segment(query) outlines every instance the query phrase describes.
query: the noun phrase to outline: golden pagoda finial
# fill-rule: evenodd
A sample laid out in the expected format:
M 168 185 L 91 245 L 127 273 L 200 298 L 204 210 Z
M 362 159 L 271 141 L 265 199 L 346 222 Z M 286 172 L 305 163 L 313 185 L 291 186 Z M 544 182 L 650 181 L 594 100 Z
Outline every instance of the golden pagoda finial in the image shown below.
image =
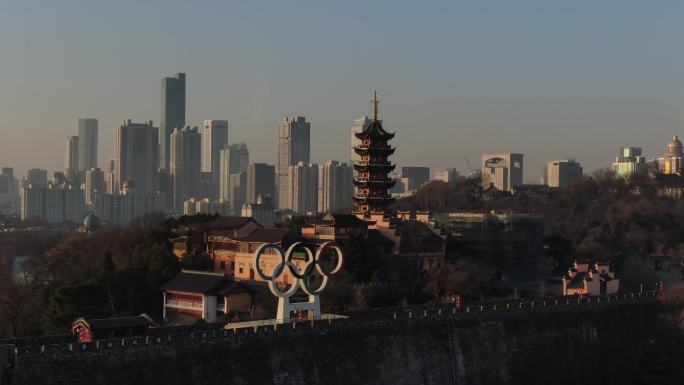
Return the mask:
M 379 109 L 378 108 L 379 101 L 377 95 L 377 90 L 374 90 L 373 97 L 371 105 L 371 112 L 373 120 L 376 121 L 378 118 Z

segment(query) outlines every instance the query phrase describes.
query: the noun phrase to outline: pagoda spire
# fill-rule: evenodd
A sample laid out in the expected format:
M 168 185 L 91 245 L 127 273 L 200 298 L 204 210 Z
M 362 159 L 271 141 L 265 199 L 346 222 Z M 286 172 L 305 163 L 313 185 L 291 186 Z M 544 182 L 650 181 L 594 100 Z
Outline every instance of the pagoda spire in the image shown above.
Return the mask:
M 379 102 L 377 92 L 377 90 L 374 90 L 373 97 L 371 103 L 371 113 L 373 121 L 377 121 L 378 119 L 379 108 L 378 107 Z

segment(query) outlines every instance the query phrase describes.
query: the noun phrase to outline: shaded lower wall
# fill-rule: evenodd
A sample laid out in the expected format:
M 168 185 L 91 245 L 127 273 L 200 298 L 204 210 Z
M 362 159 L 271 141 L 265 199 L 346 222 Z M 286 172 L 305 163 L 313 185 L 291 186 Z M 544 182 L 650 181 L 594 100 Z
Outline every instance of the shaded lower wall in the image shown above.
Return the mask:
M 251 330 L 204 335 L 174 336 L 144 345 L 121 347 L 121 343 L 110 348 L 72 352 L 64 349 L 18 354 L 12 384 L 162 384 L 167 385 L 238 384 L 587 384 L 684 383 L 679 363 L 683 357 L 680 333 L 670 315 L 675 313 L 654 302 L 645 302 L 631 305 L 617 305 L 596 309 L 581 309 L 455 320 L 448 316 L 378 321 L 355 319 L 310 325 L 299 324 L 294 331 L 289 327 L 255 333 Z

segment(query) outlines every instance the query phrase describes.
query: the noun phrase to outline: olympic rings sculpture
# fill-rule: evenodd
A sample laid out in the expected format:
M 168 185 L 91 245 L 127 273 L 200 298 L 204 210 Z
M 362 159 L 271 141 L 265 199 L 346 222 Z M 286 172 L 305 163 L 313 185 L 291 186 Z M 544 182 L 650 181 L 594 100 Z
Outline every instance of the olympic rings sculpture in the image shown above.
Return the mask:
M 328 276 L 336 273 L 341 270 L 343 262 L 343 255 L 341 247 L 334 242 L 329 241 L 320 245 L 314 254 L 310 249 L 301 242 L 295 242 L 284 252 L 279 244 L 275 243 L 266 243 L 261 245 L 255 252 L 253 262 L 253 266 L 256 276 L 263 280 L 268 282 L 271 292 L 276 296 L 280 298 L 287 298 L 293 295 L 301 285 L 304 292 L 309 295 L 314 296 L 319 295 L 325 288 L 328 282 Z M 280 260 L 274 267 L 271 275 L 267 275 L 262 269 L 260 262 L 262 254 L 270 249 L 275 251 L 278 255 Z M 321 264 L 321 257 L 326 249 L 330 249 L 334 250 L 337 256 L 337 260 L 335 268 L 328 272 L 324 271 Z M 286 270 L 287 268 L 293 277 L 292 286 L 283 292 L 277 285 L 277 281 Z M 306 262 L 301 271 L 292 261 L 292 257 L 296 248 L 304 249 L 306 257 Z M 311 288 L 309 280 L 315 269 L 322 277 L 322 282 L 318 288 Z

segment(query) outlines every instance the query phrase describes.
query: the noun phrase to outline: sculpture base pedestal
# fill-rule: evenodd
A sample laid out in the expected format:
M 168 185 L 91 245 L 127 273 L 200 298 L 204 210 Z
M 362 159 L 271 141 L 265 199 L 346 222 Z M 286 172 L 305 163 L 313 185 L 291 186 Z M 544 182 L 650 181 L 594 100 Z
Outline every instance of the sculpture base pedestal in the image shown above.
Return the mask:
M 290 323 L 292 320 L 292 312 L 306 311 L 312 313 L 312 316 L 307 317 L 307 319 L 320 320 L 321 318 L 320 301 L 318 295 L 309 295 L 309 302 L 304 302 L 290 303 L 289 297 L 280 297 L 278 301 L 278 305 L 276 317 L 276 323 L 281 324 Z

